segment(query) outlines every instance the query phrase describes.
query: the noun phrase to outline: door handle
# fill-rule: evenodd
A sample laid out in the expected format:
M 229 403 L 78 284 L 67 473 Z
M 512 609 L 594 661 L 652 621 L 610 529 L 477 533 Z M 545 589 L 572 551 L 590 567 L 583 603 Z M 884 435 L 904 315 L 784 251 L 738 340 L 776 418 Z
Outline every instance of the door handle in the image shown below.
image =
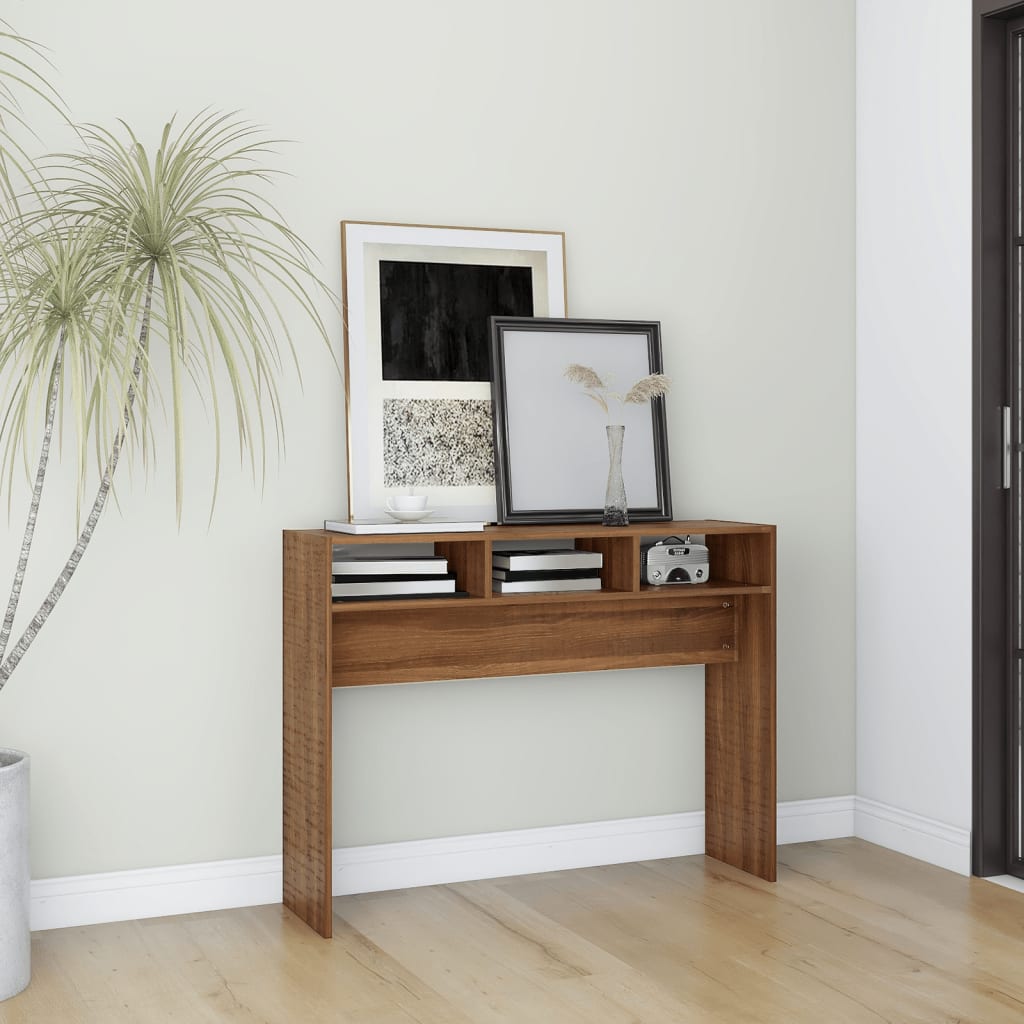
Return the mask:
M 1012 474 L 1013 436 L 1012 429 L 1012 411 L 1010 406 L 1002 406 L 1002 489 L 1011 489 Z

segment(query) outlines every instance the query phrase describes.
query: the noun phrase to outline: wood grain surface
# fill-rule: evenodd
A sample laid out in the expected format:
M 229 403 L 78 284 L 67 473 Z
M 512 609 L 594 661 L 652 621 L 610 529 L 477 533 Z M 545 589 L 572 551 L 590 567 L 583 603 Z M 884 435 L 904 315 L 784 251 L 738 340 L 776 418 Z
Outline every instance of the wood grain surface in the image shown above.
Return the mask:
M 625 536 L 582 538 L 576 540 L 576 547 L 582 550 L 597 551 L 602 553 L 603 563 L 601 574 L 603 588 L 616 591 L 640 592 L 640 571 L 639 566 L 640 536 L 634 534 Z
M 285 531 L 284 660 L 284 903 L 322 935 L 330 935 L 331 849 L 331 687 L 694 664 L 707 664 L 706 707 L 707 852 L 767 880 L 775 877 L 775 527 L 704 520 L 610 528 L 592 524 L 491 528 L 478 533 L 402 535 L 404 540 L 433 541 L 435 551 L 446 556 L 468 598 L 332 603 L 329 597 L 332 545 L 390 542 L 394 537 L 352 536 L 322 531 Z M 602 592 L 505 596 L 492 593 L 489 568 L 494 544 L 507 540 L 566 539 L 605 555 Z M 711 554 L 711 583 L 695 587 L 651 587 L 639 583 L 639 552 L 643 537 L 705 535 Z
M 321 537 L 286 530 L 283 540 L 283 827 L 283 902 L 322 936 L 330 937 L 332 919 L 330 910 L 332 833 L 332 731 L 330 642 L 332 626 L 330 587 L 331 546 Z
M 24 993 L 0 1005 L 0 1024 L 136 1024 L 160 1021 L 257 1024 L 792 1024 L 1018 1024 L 1024 1017 L 1024 896 L 979 879 L 965 878 L 851 838 L 781 847 L 778 884 L 772 885 L 707 857 L 691 857 L 336 898 L 334 939 L 322 942 L 279 905 L 34 933 L 33 982 Z
M 337 686 L 367 685 L 438 680 L 734 661 L 737 657 L 736 602 L 711 598 L 687 604 L 630 601 L 514 603 L 504 606 L 498 598 L 486 605 L 465 606 L 455 599 L 443 608 L 420 608 L 416 601 L 384 610 L 350 611 L 344 616 L 345 627 L 333 633 L 333 683 Z
M 467 541 L 490 539 L 496 543 L 511 540 L 590 538 L 618 538 L 629 536 L 658 538 L 673 535 L 707 535 L 724 536 L 736 534 L 774 533 L 773 525 L 716 520 L 679 521 L 632 523 L 623 527 L 607 527 L 594 523 L 506 526 L 487 526 L 484 530 L 464 533 L 432 533 L 427 525 L 422 532 L 395 534 L 349 534 L 320 530 L 296 531 L 306 534 L 330 538 L 333 543 L 343 546 L 388 543 L 417 543 L 454 540 Z
M 773 593 L 737 596 L 739 660 L 728 664 L 709 664 L 706 669 L 705 692 L 705 777 L 706 853 L 767 880 L 776 878 L 776 599 Z M 742 572 L 755 580 L 774 583 L 774 532 L 766 537 L 730 538 L 727 549 L 716 554 L 727 563 L 727 572 Z
M 470 594 L 476 597 L 489 597 L 491 593 L 491 568 L 492 546 L 490 539 L 482 539 L 470 542 L 458 542 L 438 540 L 434 545 L 435 554 L 448 558 L 449 572 L 456 572 L 456 589 Z
M 756 532 L 752 531 L 741 536 L 711 533 L 706 536 L 712 580 L 722 578 L 742 581 L 774 587 L 776 568 L 776 530 L 773 525 Z

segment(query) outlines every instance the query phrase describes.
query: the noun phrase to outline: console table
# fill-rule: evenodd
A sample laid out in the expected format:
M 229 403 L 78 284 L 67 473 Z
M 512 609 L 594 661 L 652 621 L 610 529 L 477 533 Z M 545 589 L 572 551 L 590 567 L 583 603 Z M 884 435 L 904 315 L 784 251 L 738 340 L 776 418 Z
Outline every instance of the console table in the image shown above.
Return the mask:
M 638 524 L 617 528 L 581 524 L 487 528 L 483 532 L 352 535 L 317 530 L 283 531 L 283 898 L 286 905 L 324 938 L 332 935 L 332 691 L 333 687 L 705 663 L 706 854 L 772 882 L 776 876 L 776 530 L 772 525 L 707 520 Z M 338 602 L 331 599 L 332 546 L 431 542 L 470 597 Z M 492 549 L 506 540 L 548 541 L 572 538 L 577 548 L 602 552 L 601 591 L 503 595 L 491 592 Z M 710 580 L 705 584 L 654 587 L 640 584 L 640 539 L 702 534 L 710 551 Z

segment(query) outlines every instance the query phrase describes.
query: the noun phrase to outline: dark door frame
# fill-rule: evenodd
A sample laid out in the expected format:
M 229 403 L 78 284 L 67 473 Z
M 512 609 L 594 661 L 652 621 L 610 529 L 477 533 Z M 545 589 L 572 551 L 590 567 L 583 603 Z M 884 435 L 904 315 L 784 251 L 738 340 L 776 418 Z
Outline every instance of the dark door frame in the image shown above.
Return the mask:
M 1024 2 L 974 0 L 973 23 L 973 554 L 973 799 L 972 872 L 980 876 L 1006 873 L 1011 863 L 1010 802 L 1013 795 L 1010 771 L 1012 717 L 1009 713 L 1011 600 L 1007 572 L 1012 537 L 1010 492 L 1003 488 L 1004 443 L 1001 408 L 1011 403 L 1008 367 L 1012 302 L 1009 271 L 1013 234 L 1009 139 L 1009 21 L 1024 15 Z

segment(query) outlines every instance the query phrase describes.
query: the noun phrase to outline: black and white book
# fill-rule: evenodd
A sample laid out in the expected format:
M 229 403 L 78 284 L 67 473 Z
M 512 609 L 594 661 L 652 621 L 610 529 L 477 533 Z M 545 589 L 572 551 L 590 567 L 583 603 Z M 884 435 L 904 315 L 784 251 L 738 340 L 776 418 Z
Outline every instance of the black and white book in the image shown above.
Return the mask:
M 518 582 L 546 580 L 585 579 L 594 579 L 600 577 L 600 569 L 594 568 L 551 570 L 514 570 L 494 567 L 492 571 L 492 579 L 513 582 Z
M 513 570 L 554 570 L 592 568 L 601 568 L 603 564 L 602 552 L 577 550 L 572 550 L 540 551 L 495 551 L 492 556 L 492 567 Z
M 400 576 L 411 575 L 444 575 L 449 571 L 446 557 L 431 555 L 399 556 L 368 556 L 347 554 L 336 557 L 332 564 L 332 574 L 345 576 L 362 575 L 366 576 L 383 574 Z
M 368 596 L 443 594 L 455 593 L 456 587 L 456 574 L 433 575 L 371 574 L 369 575 L 332 575 L 331 597 Z
M 600 577 L 574 578 L 555 577 L 548 574 L 547 578 L 515 581 L 493 580 L 492 585 L 493 592 L 497 594 L 516 594 L 573 591 L 599 591 L 601 587 Z

